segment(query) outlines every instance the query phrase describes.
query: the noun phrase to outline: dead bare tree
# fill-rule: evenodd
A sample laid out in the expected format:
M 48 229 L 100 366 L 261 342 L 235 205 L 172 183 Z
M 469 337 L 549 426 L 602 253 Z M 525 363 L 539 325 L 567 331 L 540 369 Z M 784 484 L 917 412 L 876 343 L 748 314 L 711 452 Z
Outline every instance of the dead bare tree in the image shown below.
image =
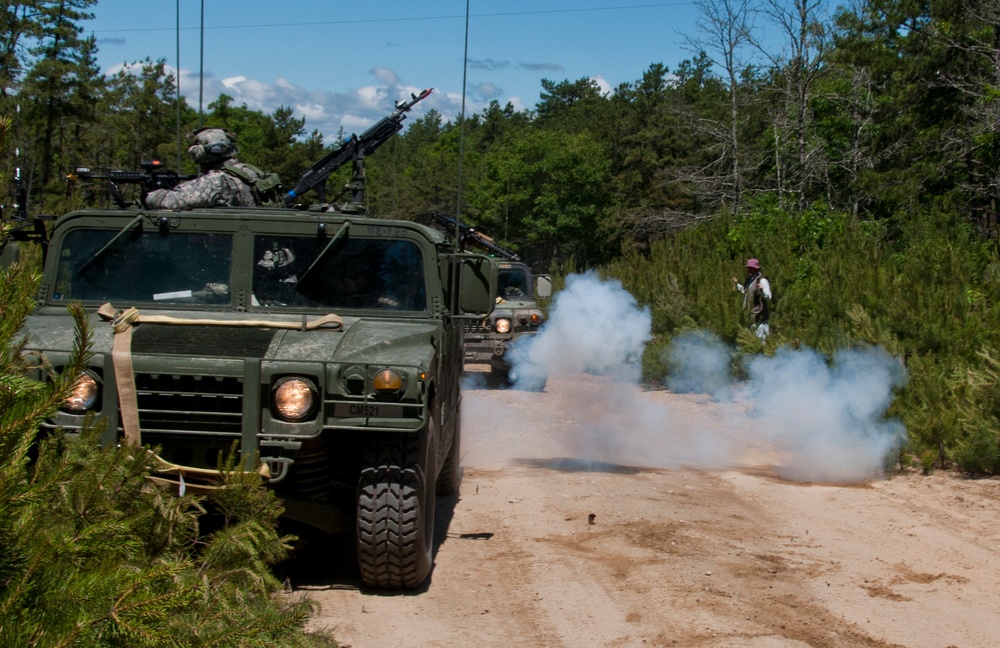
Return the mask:
M 796 206 L 802 210 L 810 200 L 810 185 L 827 176 L 823 161 L 822 148 L 810 137 L 813 120 L 810 107 L 813 97 L 813 88 L 824 72 L 825 57 L 829 49 L 829 41 L 827 25 L 829 19 L 825 0 L 766 0 L 762 10 L 768 21 L 778 28 L 783 40 L 775 47 L 755 39 L 753 45 L 767 57 L 774 69 L 780 71 L 783 81 L 783 101 L 773 105 L 772 124 L 774 129 L 775 167 L 778 194 L 782 202 L 788 193 L 794 194 Z
M 700 17 L 697 23 L 700 36 L 686 39 L 686 47 L 697 53 L 704 53 L 722 73 L 729 96 L 729 109 L 728 122 L 715 130 L 720 134 L 720 157 L 715 160 L 725 167 L 728 180 L 723 192 L 725 205 L 734 213 L 739 213 L 743 200 L 741 128 L 743 120 L 743 105 L 740 89 L 740 78 L 749 65 L 746 55 L 753 41 L 754 23 L 759 10 L 754 0 L 694 0 Z

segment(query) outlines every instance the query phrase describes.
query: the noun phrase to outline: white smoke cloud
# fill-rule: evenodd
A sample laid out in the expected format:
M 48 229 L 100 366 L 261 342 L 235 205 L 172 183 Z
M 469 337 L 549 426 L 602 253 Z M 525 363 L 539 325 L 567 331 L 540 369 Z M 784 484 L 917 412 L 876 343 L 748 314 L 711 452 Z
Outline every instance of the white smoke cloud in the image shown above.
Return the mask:
M 878 347 L 837 351 L 829 364 L 823 356 L 812 350 L 779 349 L 773 357 L 757 356 L 748 364 L 749 380 L 741 390 L 753 405 L 753 413 L 761 421 L 766 438 L 791 457 L 778 471 L 784 476 L 794 480 L 861 481 L 881 473 L 884 457 L 906 434 L 900 422 L 883 418 L 893 398 L 893 389 L 905 384 L 906 376 L 902 363 Z
M 521 339 L 509 352 L 515 388 L 529 387 L 548 373 L 584 373 L 611 377 L 619 381 L 635 383 L 640 375 L 643 346 L 650 339 L 651 317 L 648 309 L 638 307 L 635 298 L 616 280 L 603 281 L 592 272 L 567 277 L 566 288 L 556 295 L 547 320 L 538 335 Z
M 884 418 L 896 390 L 906 382 L 903 364 L 878 347 L 837 351 L 829 361 L 815 350 L 780 348 L 773 357 L 755 356 L 745 365 L 747 380 L 735 383 L 730 367 L 733 351 L 713 334 L 701 331 L 678 335 L 663 354 L 670 372 L 666 382 L 675 395 L 669 406 L 639 388 L 640 360 L 650 335 L 651 317 L 619 283 L 589 274 L 569 276 L 565 290 L 556 294 L 549 318 L 538 334 L 514 350 L 511 358 L 519 381 L 542 375 L 558 380 L 562 388 L 544 396 L 515 390 L 505 393 L 507 407 L 545 408 L 562 414 L 556 426 L 563 434 L 564 447 L 574 461 L 639 467 L 723 469 L 746 464 L 751 455 L 755 465 L 766 464 L 784 478 L 801 481 L 860 482 L 880 475 L 885 455 L 906 435 L 900 422 Z
M 715 334 L 705 331 L 681 333 L 676 337 L 663 355 L 669 372 L 666 382 L 667 388 L 676 393 L 706 393 L 717 399 L 731 400 L 732 384 L 730 368 L 732 352 Z

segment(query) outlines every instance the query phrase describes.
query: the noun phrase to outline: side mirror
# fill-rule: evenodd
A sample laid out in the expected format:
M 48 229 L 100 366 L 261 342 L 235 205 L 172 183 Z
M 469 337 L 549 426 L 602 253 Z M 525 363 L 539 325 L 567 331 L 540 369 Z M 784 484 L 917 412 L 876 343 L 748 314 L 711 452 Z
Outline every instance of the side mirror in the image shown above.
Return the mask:
M 550 275 L 538 275 L 534 277 L 534 295 L 536 299 L 547 299 L 552 297 L 552 279 Z
M 0 267 L 8 267 L 12 264 L 20 259 L 20 248 L 15 242 L 8 242 L 0 247 Z
M 469 256 L 462 259 L 460 270 L 460 283 L 459 310 L 461 315 L 470 314 L 482 317 L 489 315 L 495 307 L 495 298 L 498 282 L 498 271 L 496 263 L 491 259 L 484 256 Z

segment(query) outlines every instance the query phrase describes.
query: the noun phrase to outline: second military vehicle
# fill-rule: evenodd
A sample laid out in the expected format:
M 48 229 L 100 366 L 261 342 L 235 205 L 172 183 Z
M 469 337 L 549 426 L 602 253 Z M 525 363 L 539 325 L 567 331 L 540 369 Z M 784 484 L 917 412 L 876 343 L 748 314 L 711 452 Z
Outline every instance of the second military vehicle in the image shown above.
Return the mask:
M 457 232 L 462 249 L 471 247 L 491 256 L 501 258 L 497 261 L 499 273 L 495 309 L 489 316 L 477 321 L 469 320 L 465 326 L 465 365 L 488 365 L 490 369 L 490 385 L 541 391 L 545 386 L 548 377 L 532 366 L 532 371 L 519 371 L 518 362 L 512 361 L 512 352 L 516 344 L 523 344 L 531 337 L 537 334 L 545 320 L 545 314 L 538 306 L 537 300 L 550 299 L 552 292 L 551 275 L 536 275 L 516 254 L 497 245 L 492 238 L 446 215 L 436 212 L 432 216 L 435 224 L 453 235 Z

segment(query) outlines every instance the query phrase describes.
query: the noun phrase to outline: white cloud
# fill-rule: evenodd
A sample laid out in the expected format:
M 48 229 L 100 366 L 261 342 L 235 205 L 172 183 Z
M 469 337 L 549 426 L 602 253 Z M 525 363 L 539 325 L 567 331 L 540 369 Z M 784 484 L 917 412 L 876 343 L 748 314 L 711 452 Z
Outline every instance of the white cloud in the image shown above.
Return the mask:
M 233 105 L 242 105 L 269 114 L 281 106 L 290 107 L 297 117 L 306 119 L 305 129 L 307 133 L 319 129 L 327 143 L 334 141 L 341 129 L 349 133 L 359 133 L 393 111 L 397 101 L 409 99 L 411 94 L 419 94 L 424 88 L 399 84 L 397 74 L 385 68 L 376 68 L 371 71 L 377 82 L 345 92 L 338 93 L 307 89 L 280 77 L 269 83 L 242 75 L 228 77 L 221 80 L 206 76 L 203 94 L 205 108 L 223 93 L 233 97 Z M 460 98 L 436 92 L 415 107 L 408 119 L 413 119 L 434 107 L 446 120 L 453 119 L 459 114 Z M 181 70 L 181 91 L 190 105 L 197 109 L 199 82 L 197 73 Z
M 221 81 L 222 85 L 228 88 L 233 89 L 243 83 L 247 81 L 247 77 L 240 75 L 226 78 Z
M 322 122 L 330 117 L 323 105 L 312 103 L 300 103 L 293 106 L 292 107 L 295 114 L 306 119 L 307 123 L 313 123 Z
M 473 86 L 473 94 L 483 101 L 488 103 L 490 101 L 496 99 L 498 100 L 502 93 L 500 87 L 493 83 L 485 82 Z
M 393 111 L 397 102 L 420 94 L 425 88 L 402 83 L 395 71 L 382 67 L 377 67 L 369 71 L 375 82 L 343 92 L 332 92 L 305 88 L 280 76 L 269 82 L 240 74 L 219 79 L 207 71 L 201 79 L 198 71 L 182 68 L 178 74 L 181 94 L 193 109 L 198 110 L 200 97 L 204 111 L 222 94 L 233 97 L 233 104 L 270 114 L 280 107 L 290 107 L 297 117 L 306 119 L 305 133 L 320 130 L 326 143 L 333 142 L 342 128 L 346 133 L 359 133 Z M 415 106 L 408 119 L 413 120 L 433 108 L 447 121 L 456 119 L 461 112 L 462 96 L 460 92 L 447 92 L 437 88 L 431 95 Z M 520 97 L 503 98 L 502 88 L 488 81 L 471 88 L 466 97 L 466 114 L 479 112 L 494 98 L 504 105 L 509 101 L 517 111 L 526 109 Z M 123 70 L 136 75 L 141 68 L 141 63 L 115 65 L 105 72 L 110 76 Z M 174 74 L 176 69 L 166 65 L 167 73 Z
M 504 104 L 508 102 L 511 104 L 516 111 L 524 111 L 526 108 L 525 104 L 519 96 L 512 96 L 507 99 L 507 102 L 502 102 Z
M 598 86 L 602 95 L 609 95 L 612 91 L 612 86 L 602 75 L 598 75 L 590 78 L 595 82 Z
M 395 72 L 383 67 L 376 67 L 369 72 L 377 79 L 387 86 L 395 86 L 399 84 L 399 79 Z
M 355 91 L 356 95 L 369 107 L 376 107 L 382 100 L 383 89 L 375 86 L 364 86 Z
M 342 116 L 341 123 L 347 132 L 351 132 L 362 131 L 372 124 L 368 119 L 355 115 L 346 114 Z

